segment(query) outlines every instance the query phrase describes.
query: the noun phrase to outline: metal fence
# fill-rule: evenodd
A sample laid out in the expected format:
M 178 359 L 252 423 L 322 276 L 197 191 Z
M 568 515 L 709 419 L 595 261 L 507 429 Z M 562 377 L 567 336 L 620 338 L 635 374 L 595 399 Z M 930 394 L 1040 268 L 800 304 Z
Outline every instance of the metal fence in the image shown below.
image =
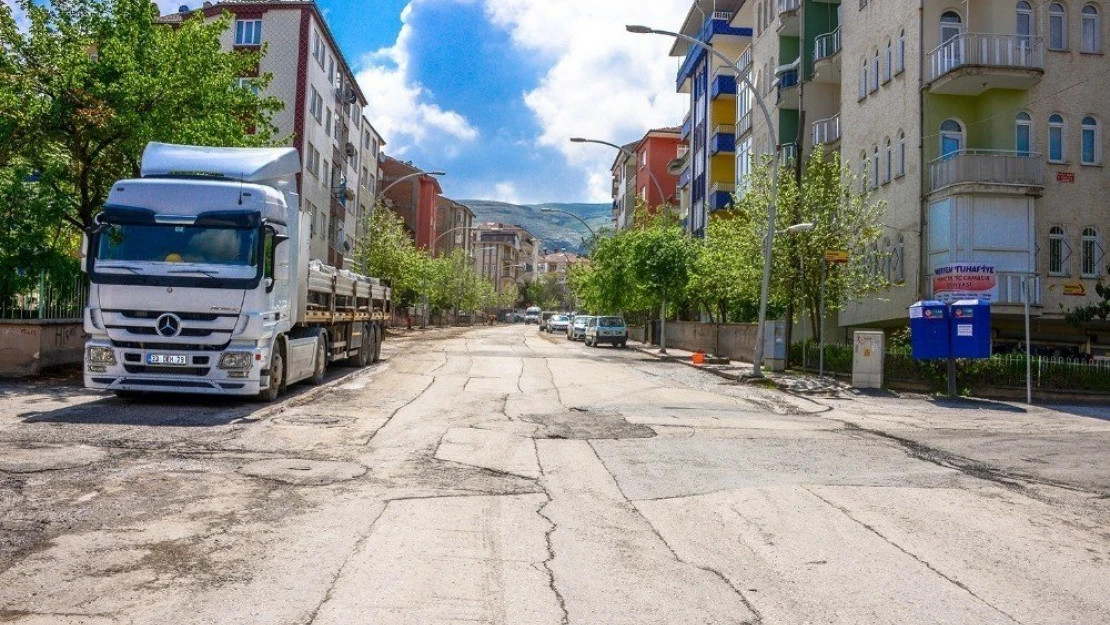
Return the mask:
M 1110 392 L 1110 361 L 1094 361 L 1034 356 L 1031 361 L 1032 388 L 1053 390 Z M 1026 385 L 1026 357 L 1022 354 L 999 354 L 988 359 L 976 360 L 958 360 L 957 385 L 974 393 L 978 390 L 1005 388 L 1021 389 Z M 947 365 L 945 361 L 926 361 L 914 359 L 908 349 L 898 347 L 887 351 L 884 361 L 884 377 L 887 381 L 929 385 L 933 390 L 942 391 L 946 388 Z M 852 347 L 839 344 L 826 345 L 824 366 L 826 374 L 850 374 L 852 370 Z M 791 350 L 793 365 L 808 371 L 817 371 L 820 352 L 817 343 L 794 343 Z
M 88 281 L 84 273 L 76 271 L 59 271 L 52 274 L 44 272 L 39 275 L 37 280 L 26 280 L 23 288 L 13 288 L 6 292 L 0 292 L 0 319 L 81 320 L 88 296 Z

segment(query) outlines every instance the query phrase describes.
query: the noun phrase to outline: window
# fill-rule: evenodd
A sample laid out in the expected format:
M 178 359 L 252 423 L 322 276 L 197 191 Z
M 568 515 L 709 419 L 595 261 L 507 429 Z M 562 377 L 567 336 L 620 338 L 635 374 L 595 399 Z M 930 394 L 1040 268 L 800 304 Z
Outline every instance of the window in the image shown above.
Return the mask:
M 1058 114 L 1054 114 L 1049 117 L 1048 126 L 1049 148 L 1048 161 L 1053 162 L 1060 163 L 1064 162 L 1065 147 L 1064 142 L 1064 121 L 1062 116 Z
M 330 84 L 335 84 L 336 75 L 335 68 L 336 70 L 335 58 L 328 55 L 327 66 L 327 74 L 328 80 Z
M 906 153 L 905 136 L 903 131 L 899 131 L 898 140 L 898 172 L 897 174 L 899 177 L 904 175 L 906 170 Z
M 325 120 L 324 124 L 325 132 L 328 136 L 331 136 L 332 128 L 332 110 L 329 108 L 327 108 L 325 114 Z
M 880 59 L 878 49 L 874 53 L 872 70 L 874 75 L 871 90 L 873 92 L 878 90 L 880 78 Z
M 255 95 L 259 95 L 261 90 L 257 83 L 256 79 L 248 77 L 242 77 L 237 79 L 237 86 L 240 88 L 251 90 Z
M 647 159 L 648 157 L 646 149 L 642 154 L 641 157 L 641 168 L 645 168 L 647 165 Z
M 322 164 L 321 175 L 321 181 L 325 187 L 329 187 L 330 185 L 331 168 L 327 160 L 323 160 Z
M 1089 4 L 1083 7 L 1081 11 L 1081 52 L 1090 53 L 1096 53 L 1101 52 L 1100 29 L 1100 23 L 1098 9 L 1095 5 Z
M 312 144 L 308 142 L 307 147 L 307 157 L 306 168 L 308 172 L 317 177 L 319 177 L 319 160 L 320 154 Z
M 262 26 L 262 20 L 236 20 L 235 25 L 235 45 L 246 46 L 257 46 L 261 45 Z
M 321 122 L 323 113 L 323 99 L 315 88 L 316 87 L 311 87 L 310 100 L 310 112 L 317 122 Z
M 942 158 L 950 157 L 959 154 L 963 149 L 963 130 L 961 125 L 958 121 L 951 119 L 943 121 L 940 127 L 940 149 Z
M 899 34 L 897 72 L 900 73 L 905 70 L 906 44 L 905 30 L 902 29 Z
M 885 71 L 884 78 L 884 82 L 890 81 L 893 74 L 893 48 L 892 43 L 888 38 L 886 46 Z
M 891 181 L 893 174 L 893 153 L 891 139 L 888 137 L 885 142 L 885 170 L 884 183 L 888 183 Z
M 1067 27 L 1065 10 L 1062 4 L 1058 3 L 1051 3 L 1048 10 L 1049 18 L 1049 35 L 1048 48 L 1054 50 L 1067 50 Z
M 1032 150 L 1032 126 L 1031 117 L 1028 113 L 1020 112 L 1016 115 L 1015 144 L 1016 152 L 1022 156 L 1029 156 Z
M 762 33 L 763 7 L 763 3 L 757 3 L 757 35 Z
M 860 73 L 858 96 L 860 100 L 864 99 L 867 95 L 868 81 L 868 63 L 865 57 L 863 61 Z
M 1096 228 L 1088 227 L 1083 230 L 1081 249 L 1081 276 L 1090 278 L 1097 277 L 1098 273 L 1098 263 L 1102 260 L 1098 258 L 1099 248 Z
M 868 169 L 868 161 L 866 151 L 861 151 L 860 156 L 860 193 L 867 191 Z
M 878 146 L 873 146 L 873 154 L 871 166 L 871 187 L 876 189 L 879 185 L 879 150 Z
M 317 61 L 322 70 L 324 67 L 326 53 L 324 44 L 319 31 L 314 29 L 312 40 L 312 55 Z
M 310 237 L 316 236 L 317 230 L 317 211 L 314 205 L 307 201 L 306 204 L 310 214 Z
M 946 43 L 962 34 L 963 28 L 962 19 L 958 13 L 954 11 L 945 11 L 940 18 L 940 44 Z
M 1085 116 L 1081 122 L 1081 164 L 1088 165 L 1094 165 L 1099 163 L 1100 157 L 1099 149 L 1100 145 L 1099 128 L 1097 120 L 1091 116 Z
M 1033 34 L 1033 14 L 1031 5 L 1026 0 L 1020 0 L 1016 6 L 1016 25 L 1015 32 L 1019 36 L 1024 47 L 1031 47 Z
M 1066 243 L 1063 229 L 1058 226 L 1054 226 L 1050 229 L 1049 240 L 1049 273 L 1052 275 L 1065 275 L 1065 268 L 1064 264 L 1066 259 L 1064 248 Z

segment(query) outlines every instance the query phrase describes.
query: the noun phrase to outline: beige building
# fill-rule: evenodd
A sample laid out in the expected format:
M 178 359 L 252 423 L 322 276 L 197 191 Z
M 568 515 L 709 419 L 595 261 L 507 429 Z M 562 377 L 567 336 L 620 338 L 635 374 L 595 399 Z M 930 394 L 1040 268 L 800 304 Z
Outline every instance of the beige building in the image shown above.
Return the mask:
M 291 137 L 291 146 L 297 148 L 302 158 L 301 208 L 311 216 L 310 256 L 340 267 L 351 265 L 350 255 L 361 232 L 380 177 L 379 158 L 384 141 L 366 117 L 367 101 L 315 2 L 278 1 L 274 2 L 238 0 L 206 4 L 200 9 L 162 16 L 160 22 L 175 24 L 199 12 L 211 20 L 228 11 L 235 16 L 231 27 L 221 40 L 226 50 L 256 49 L 265 44 L 267 51 L 259 66 L 259 72 L 274 76 L 265 93 L 283 100 L 285 108 L 273 117 L 278 137 Z M 243 76 L 238 85 L 243 88 L 256 88 L 251 76 Z
M 499 293 L 509 285 L 515 284 L 519 287 L 534 279 L 540 251 L 540 242 L 525 229 L 519 226 L 496 223 L 483 223 L 475 227 L 472 244 L 476 270 L 479 275 L 491 281 Z
M 449 255 L 456 249 L 461 249 L 473 258 L 470 229 L 473 228 L 474 214 L 470 208 L 460 203 L 440 195 L 437 204 L 437 212 L 436 216 L 437 224 L 436 230 L 441 237 L 436 245 L 433 255 Z
M 537 267 L 537 274 L 542 279 L 549 275 L 554 275 L 557 282 L 561 285 L 565 285 L 570 272 L 572 271 L 574 267 L 588 263 L 588 259 L 573 253 L 561 251 L 543 254 L 540 258 Z

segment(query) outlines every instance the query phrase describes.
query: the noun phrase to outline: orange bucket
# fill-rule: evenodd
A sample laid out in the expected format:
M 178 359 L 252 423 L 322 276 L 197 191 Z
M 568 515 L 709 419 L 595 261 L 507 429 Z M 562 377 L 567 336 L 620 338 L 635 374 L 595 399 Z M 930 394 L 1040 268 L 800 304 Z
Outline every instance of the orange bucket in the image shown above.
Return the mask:
M 693 364 L 704 364 L 704 360 L 705 354 L 699 351 L 692 354 L 692 360 Z

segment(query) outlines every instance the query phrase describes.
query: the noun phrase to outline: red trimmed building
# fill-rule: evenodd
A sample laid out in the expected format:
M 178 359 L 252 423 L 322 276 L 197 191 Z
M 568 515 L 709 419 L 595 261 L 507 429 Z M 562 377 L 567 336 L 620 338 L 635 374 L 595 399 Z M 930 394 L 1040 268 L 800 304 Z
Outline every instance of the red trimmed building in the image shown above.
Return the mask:
M 385 155 L 380 162 L 383 176 L 382 185 L 388 188 L 383 197 L 384 205 L 403 219 L 406 228 L 418 248 L 428 250 L 441 233 L 437 218 L 442 190 L 437 179 L 430 175 L 414 176 L 404 181 L 400 178 L 423 172 L 409 162 L 403 162 Z

